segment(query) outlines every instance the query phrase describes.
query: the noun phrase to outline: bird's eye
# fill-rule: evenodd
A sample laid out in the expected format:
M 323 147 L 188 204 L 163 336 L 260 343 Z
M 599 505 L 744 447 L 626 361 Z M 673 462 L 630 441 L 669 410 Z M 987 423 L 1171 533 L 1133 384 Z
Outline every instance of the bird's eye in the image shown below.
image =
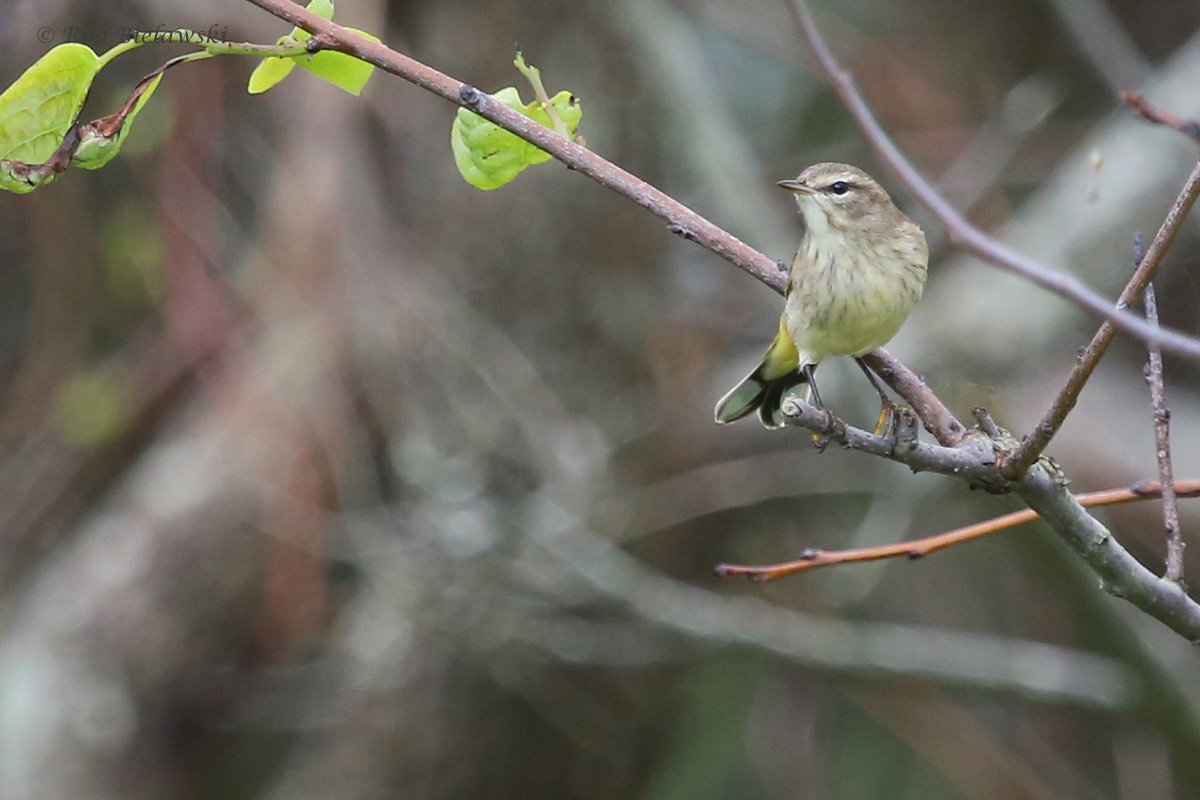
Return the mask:
M 848 192 L 850 188 L 849 184 L 845 181 L 837 181 L 829 186 L 829 190 L 838 195 L 842 195 Z

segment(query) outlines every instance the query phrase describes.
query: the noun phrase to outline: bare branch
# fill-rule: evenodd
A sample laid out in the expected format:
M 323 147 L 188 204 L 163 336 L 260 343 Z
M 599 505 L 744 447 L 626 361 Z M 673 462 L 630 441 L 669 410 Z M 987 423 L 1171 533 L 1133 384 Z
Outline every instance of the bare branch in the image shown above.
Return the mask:
M 946 202 L 900 151 L 875 118 L 847 72 L 838 63 L 822 37 L 804 0 L 790 0 L 789 4 L 801 33 L 813 50 L 820 68 L 867 139 L 910 192 L 944 225 L 953 244 L 997 266 L 1020 276 L 1106 318 L 1110 324 L 1137 336 L 1148 343 L 1155 342 L 1165 349 L 1195 358 L 1200 357 L 1200 340 L 1176 332 L 1150 326 L 1145 320 L 1129 312 L 1120 303 L 1116 306 L 1069 274 L 1051 269 L 991 238 L 969 223 L 962 215 Z
M 1165 579 L 1182 584 L 1184 571 L 1183 553 L 1185 545 L 1182 539 L 1177 502 L 1177 488 L 1174 482 L 1170 443 L 1170 412 L 1166 404 L 1161 350 L 1151 345 L 1144 374 L 1150 391 L 1155 429 L 1156 457 L 1160 482 L 1162 487 L 1164 526 L 1167 538 Z M 1144 297 L 1144 306 L 1147 319 L 1153 324 L 1158 324 L 1157 304 L 1153 284 L 1146 286 Z
M 1029 435 L 1024 438 L 1020 447 L 1009 455 L 1002 467 L 1003 473 L 1011 479 L 1018 479 L 1043 451 L 1073 409 L 1084 386 L 1115 336 L 1116 330 L 1111 321 L 1105 321 L 1082 352 L 1062 389 L 1041 421 Z M 1155 274 L 1200 193 L 1200 161 L 1193 169 L 1145 255 L 1137 265 L 1118 302 L 1123 309 L 1138 299 Z
M 976 486 L 1004 492 L 1009 486 L 994 468 L 996 457 L 991 437 L 978 431 L 964 433 L 956 446 L 950 447 L 915 441 L 908 442 L 908 446 L 900 447 L 890 438 L 877 435 L 847 424 L 826 409 L 819 409 L 806 402 L 797 393 L 785 397 L 782 407 L 786 424 L 806 429 L 848 449 L 858 450 L 904 464 L 914 471 L 928 471 L 962 478 Z M 913 415 L 908 409 L 901 409 L 902 414 Z
M 894 558 L 921 558 L 931 553 L 1034 521 L 1040 517 L 1033 509 L 1024 509 L 940 534 L 911 541 L 875 547 L 845 550 L 806 549 L 796 561 L 760 566 L 721 564 L 714 569 L 719 576 L 744 576 L 753 581 L 769 581 L 821 567 Z M 1079 495 L 1075 498 L 1079 505 L 1087 508 L 1147 500 L 1166 496 L 1162 484 L 1145 481 L 1129 487 L 1105 490 Z M 1191 480 L 1168 486 L 1175 497 L 1200 497 L 1200 480 Z

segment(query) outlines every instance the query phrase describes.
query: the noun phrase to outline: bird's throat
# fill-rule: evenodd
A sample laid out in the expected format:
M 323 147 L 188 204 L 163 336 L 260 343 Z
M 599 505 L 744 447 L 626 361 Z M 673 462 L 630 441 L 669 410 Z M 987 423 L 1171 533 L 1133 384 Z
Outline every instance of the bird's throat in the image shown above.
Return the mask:
M 830 227 L 829 217 L 826 212 L 813 198 L 806 196 L 798 196 L 797 200 L 804 220 L 806 231 L 810 237 L 821 239 L 828 235 Z

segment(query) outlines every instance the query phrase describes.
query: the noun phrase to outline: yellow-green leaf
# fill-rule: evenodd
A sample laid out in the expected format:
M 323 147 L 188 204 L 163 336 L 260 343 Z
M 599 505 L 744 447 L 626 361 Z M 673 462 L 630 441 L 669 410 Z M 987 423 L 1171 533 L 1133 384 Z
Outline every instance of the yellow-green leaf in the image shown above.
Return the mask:
M 297 65 L 352 94 L 359 95 L 374 70 L 374 65 L 340 52 L 324 50 L 313 54 L 304 54 L 286 58 L 271 57 L 264 59 L 252 73 L 248 86 L 248 93 L 253 94 L 264 92 L 279 83 Z M 312 0 L 305 8 L 327 20 L 332 20 L 335 5 L 329 0 Z M 311 38 L 312 34 L 296 26 L 289 35 L 280 39 L 279 44 L 289 42 L 302 43 Z M 354 28 L 345 28 L 374 42 L 381 41 L 378 37 Z
M 374 70 L 374 65 L 344 53 L 333 51 L 320 51 L 310 56 L 297 56 L 293 59 L 296 64 L 352 94 L 359 95 Z M 380 42 L 379 38 L 358 29 L 345 28 L 374 42 Z
M 466 181 L 480 189 L 491 190 L 507 184 L 528 166 L 548 160 L 551 156 L 534 145 L 488 121 L 468 109 L 459 108 L 451 133 L 451 144 L 457 167 Z M 547 127 L 552 127 L 549 114 L 538 100 L 524 105 L 515 87 L 506 87 L 492 95 L 494 99 Z M 569 92 L 564 91 L 550 98 L 550 104 L 572 135 L 577 128 L 582 116 L 581 102 Z
M 54 47 L 31 66 L 0 96 L 0 159 L 39 164 L 48 160 L 62 142 L 64 136 L 79 114 L 99 65 L 99 58 L 88 46 L 78 43 L 66 43 Z M 0 186 L 10 188 L 1 179 Z
M 306 9 L 330 22 L 334 15 L 334 3 L 330 0 L 312 0 L 307 4 Z
M 253 71 L 249 79 L 248 94 L 259 94 L 273 87 L 285 78 L 295 66 L 295 62 L 290 58 L 269 57 L 262 60 Z

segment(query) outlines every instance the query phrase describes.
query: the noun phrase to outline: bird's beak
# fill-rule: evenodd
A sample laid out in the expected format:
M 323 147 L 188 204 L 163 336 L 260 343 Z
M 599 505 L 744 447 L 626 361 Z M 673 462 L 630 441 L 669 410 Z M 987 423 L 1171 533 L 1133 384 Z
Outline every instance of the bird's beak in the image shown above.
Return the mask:
M 779 180 L 777 185 L 789 191 L 801 194 L 813 194 L 814 190 L 805 184 L 795 179 Z

